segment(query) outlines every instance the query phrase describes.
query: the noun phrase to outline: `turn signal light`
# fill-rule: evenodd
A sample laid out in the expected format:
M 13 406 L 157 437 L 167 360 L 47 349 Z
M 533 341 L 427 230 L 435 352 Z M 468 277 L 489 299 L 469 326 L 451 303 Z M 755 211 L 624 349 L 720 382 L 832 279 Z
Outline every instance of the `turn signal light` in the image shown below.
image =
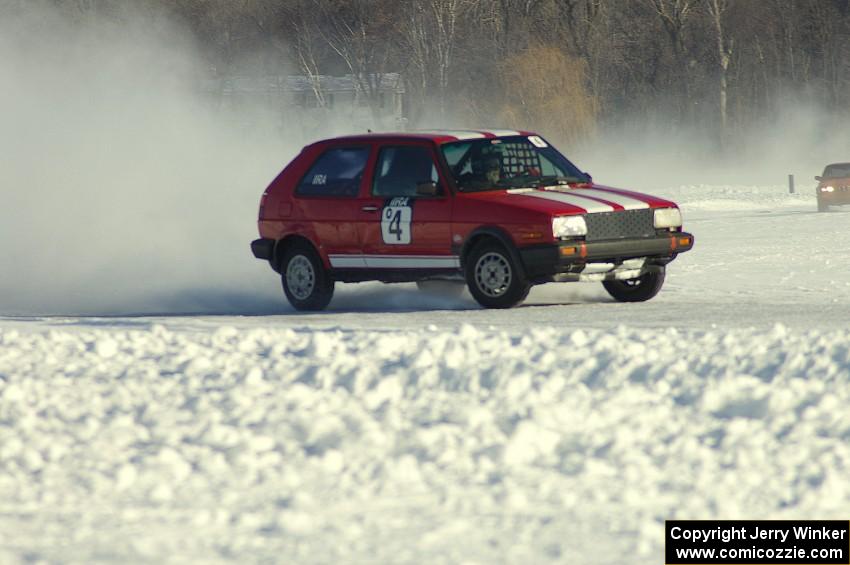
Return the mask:
M 541 232 L 526 232 L 520 234 L 520 238 L 523 239 L 539 239 L 543 237 L 543 233 Z
M 561 256 L 570 256 L 577 255 L 580 248 L 576 247 L 562 247 L 561 246 L 560 251 Z
M 679 246 L 687 246 L 691 244 L 691 238 L 689 237 L 680 237 L 678 241 Z

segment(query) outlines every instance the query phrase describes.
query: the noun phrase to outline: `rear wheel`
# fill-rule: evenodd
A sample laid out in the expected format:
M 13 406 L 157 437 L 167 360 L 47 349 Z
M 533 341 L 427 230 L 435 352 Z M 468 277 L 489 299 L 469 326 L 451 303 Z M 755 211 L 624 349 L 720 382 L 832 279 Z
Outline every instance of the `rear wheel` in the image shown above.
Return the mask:
M 469 290 L 472 295 L 478 303 L 487 308 L 510 308 L 519 304 L 526 298 L 531 287 L 520 267 L 515 263 L 510 254 L 502 245 L 494 241 L 484 241 L 473 248 L 466 259 L 465 264 L 465 276 Z
M 450 298 L 459 298 L 462 294 L 465 286 L 463 281 L 445 280 L 424 280 L 415 282 L 419 290 L 429 294 Z
M 655 273 L 648 273 L 634 279 L 607 281 L 602 283 L 607 292 L 616 300 L 622 302 L 639 302 L 646 301 L 654 297 L 662 288 L 665 278 L 665 270 Z
M 308 243 L 293 243 L 286 251 L 281 264 L 281 273 L 283 289 L 290 303 L 295 309 L 303 311 L 313 311 L 325 309 L 330 302 L 334 292 L 334 282 L 328 275 L 316 251 Z

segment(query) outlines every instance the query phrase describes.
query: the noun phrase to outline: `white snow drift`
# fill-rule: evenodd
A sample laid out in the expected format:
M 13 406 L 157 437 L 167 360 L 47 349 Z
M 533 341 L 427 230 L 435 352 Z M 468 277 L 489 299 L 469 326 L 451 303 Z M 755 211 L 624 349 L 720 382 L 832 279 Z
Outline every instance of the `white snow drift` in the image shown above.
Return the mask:
M 2 560 L 93 561 L 223 560 L 295 562 L 529 562 L 616 563 L 658 563 L 665 518 L 846 518 L 850 495 L 846 479 L 850 466 L 850 382 L 850 331 L 795 332 L 778 325 L 768 331 L 678 331 L 528 329 L 522 335 L 463 326 L 453 331 L 430 329 L 399 332 L 221 328 L 209 333 L 172 331 L 156 325 L 131 331 L 117 328 L 0 332 L 0 544 Z

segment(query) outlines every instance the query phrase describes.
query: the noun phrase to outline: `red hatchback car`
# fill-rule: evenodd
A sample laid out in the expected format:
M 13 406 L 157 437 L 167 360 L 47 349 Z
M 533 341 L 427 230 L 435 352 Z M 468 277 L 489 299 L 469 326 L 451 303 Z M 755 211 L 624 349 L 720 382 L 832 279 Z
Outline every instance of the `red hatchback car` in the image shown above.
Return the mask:
M 484 307 L 505 308 L 522 303 L 532 285 L 549 282 L 598 281 L 619 301 L 633 302 L 651 299 L 663 287 L 666 265 L 680 253 L 692 249 L 693 236 L 682 231 L 681 215 L 675 203 L 639 193 L 599 186 L 540 136 L 527 131 L 485 130 L 359 135 L 324 140 L 307 146 L 272 182 L 262 196 L 259 213 L 259 236 L 251 245 L 254 256 L 267 261 L 280 275 L 288 301 L 298 310 L 319 310 L 329 305 L 336 281 L 426 282 L 436 280 L 464 281 L 473 297 Z

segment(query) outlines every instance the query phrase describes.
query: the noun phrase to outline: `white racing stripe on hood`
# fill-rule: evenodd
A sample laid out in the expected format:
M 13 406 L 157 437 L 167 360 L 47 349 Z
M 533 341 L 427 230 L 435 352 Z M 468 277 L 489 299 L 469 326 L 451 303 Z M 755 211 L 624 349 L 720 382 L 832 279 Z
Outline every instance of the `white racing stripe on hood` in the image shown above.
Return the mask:
M 612 202 L 621 206 L 626 210 L 644 209 L 649 208 L 649 204 L 641 200 L 631 197 L 603 190 L 593 189 L 576 189 L 577 194 L 581 194 L 598 198 Z
M 610 212 L 615 209 L 608 205 L 589 198 L 583 197 L 577 194 L 549 191 L 536 191 L 529 193 L 524 193 L 523 196 L 542 198 L 568 204 L 574 206 L 584 209 L 589 213 L 606 212 Z

